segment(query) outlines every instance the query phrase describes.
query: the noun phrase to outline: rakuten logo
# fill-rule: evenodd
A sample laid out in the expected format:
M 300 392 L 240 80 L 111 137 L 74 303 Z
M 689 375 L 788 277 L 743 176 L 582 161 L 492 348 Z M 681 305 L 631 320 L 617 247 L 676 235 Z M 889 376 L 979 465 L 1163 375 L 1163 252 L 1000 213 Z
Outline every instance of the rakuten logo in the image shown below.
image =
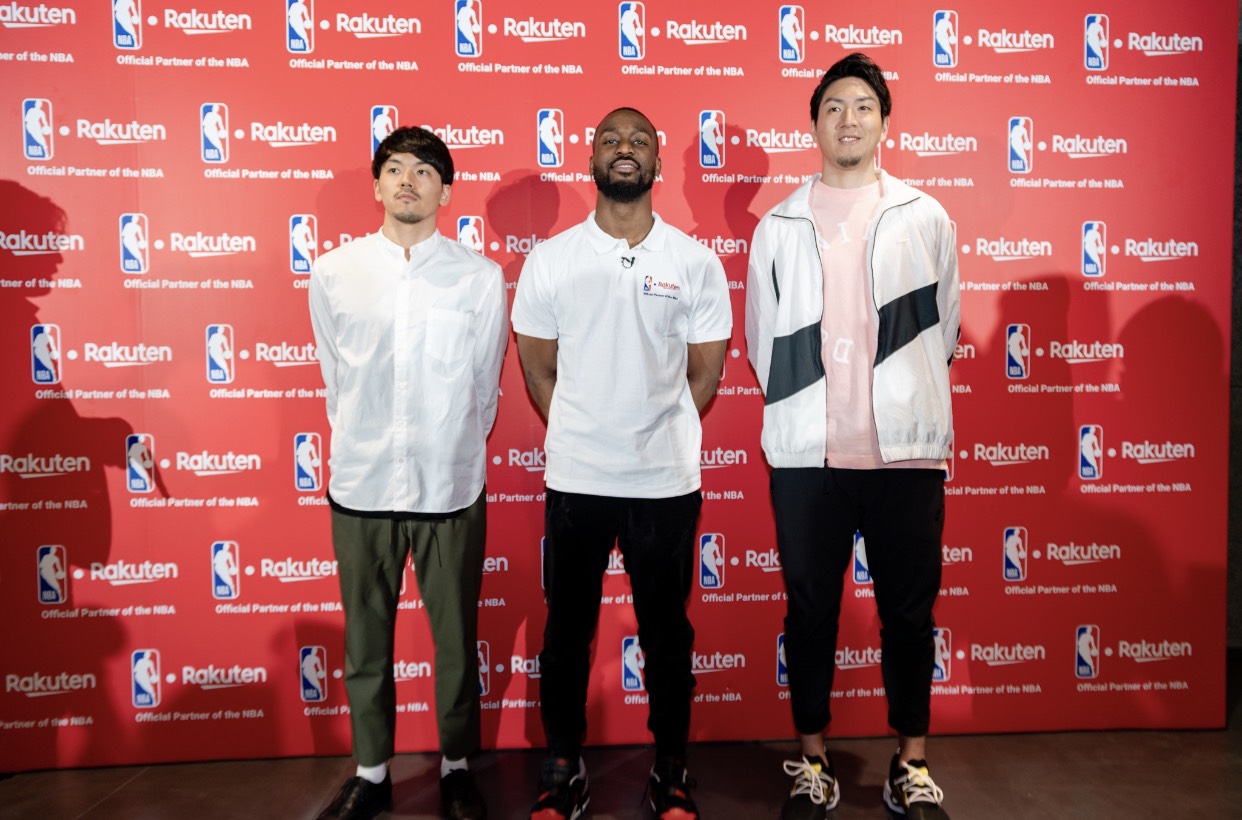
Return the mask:
M 280 560 L 265 558 L 260 561 L 260 571 L 261 577 L 267 577 L 276 578 L 285 583 L 325 579 L 337 576 L 338 572 L 338 562 L 316 559 L 298 560 L 290 557 Z
M 15 233 L 7 233 L 0 231 L 0 249 L 8 250 L 15 256 L 45 255 L 84 250 L 84 239 L 81 235 L 56 233 L 51 231 L 40 234 L 29 233 L 23 229 Z
M 666 36 L 671 40 L 679 40 L 688 45 L 718 44 L 736 41 L 744 41 L 748 39 L 748 31 L 745 25 L 726 24 L 716 21 L 709 23 L 701 23 L 694 19 L 684 24 L 670 19 L 666 24 Z
M 275 344 L 259 343 L 255 345 L 254 354 L 256 361 L 271 363 L 278 367 L 302 366 L 318 364 L 315 344 L 311 343 L 297 346 L 284 342 Z
M 433 132 L 452 150 L 475 148 L 505 144 L 505 135 L 501 129 L 488 129 L 472 126 L 465 128 L 447 124 L 441 127 L 434 127 L 425 123 L 422 127 Z
M 748 464 L 748 453 L 742 449 L 727 450 L 719 447 L 710 451 L 705 450 L 701 451 L 701 468 L 706 469 L 743 465 Z
M 692 652 L 692 669 L 695 674 L 704 674 L 746 668 L 746 657 L 740 653 L 729 654 L 718 652 L 709 655 Z
M 764 551 L 749 549 L 745 551 L 745 566 L 760 569 L 764 572 L 779 572 L 782 568 L 778 551 L 774 547 Z
M 974 153 L 978 151 L 978 143 L 976 138 L 971 136 L 964 137 L 951 134 L 933 135 L 927 132 L 920 134 L 912 134 L 901 132 L 898 143 L 900 150 L 912 152 L 921 157 L 951 156 L 967 153 Z
M 1108 156 L 1123 155 L 1128 153 L 1128 144 L 1126 140 L 1121 138 L 1110 138 L 1102 136 L 1086 137 L 1079 135 L 1067 136 L 1053 135 L 1051 139 L 1051 150 L 1055 153 L 1062 153 L 1073 159 L 1103 157 Z
M 85 362 L 101 363 L 108 367 L 142 366 L 154 363 L 173 361 L 172 348 L 166 345 L 122 345 L 116 342 L 101 344 L 87 342 L 83 348 L 83 357 Z
M 91 463 L 89 457 L 80 456 L 76 457 L 57 454 L 49 456 L 37 456 L 30 454 L 23 456 L 15 456 L 11 454 L 0 454 L 0 475 L 10 473 L 15 474 L 24 479 L 62 476 L 70 473 L 91 471 Z
M 988 462 L 991 466 L 1008 466 L 1050 460 L 1050 448 L 1043 445 L 1032 445 L 1021 443 L 1009 445 L 1001 443 L 990 445 L 975 443 L 974 448 L 974 456 L 975 460 Z
M 273 147 L 281 148 L 325 144 L 337 142 L 336 127 L 314 125 L 305 122 L 301 124 L 287 124 L 279 121 L 273 124 L 266 124 L 253 121 L 250 126 L 250 137 L 254 142 L 266 143 Z
M 18 693 L 30 697 L 39 697 L 63 694 L 74 691 L 97 688 L 97 679 L 94 673 L 71 673 L 67 672 L 51 673 L 34 672 L 28 675 L 5 674 L 6 693 Z
M 1193 656 L 1193 648 L 1190 642 L 1161 641 L 1157 642 L 1141 640 L 1136 642 L 1119 641 L 1117 646 L 1118 656 L 1141 663 L 1161 661 Z
M 266 683 L 268 679 L 267 670 L 263 667 L 243 667 L 239 665 L 223 668 L 209 664 L 207 667 L 182 666 L 181 681 L 183 685 L 194 685 L 206 690 L 237 687 L 259 683 Z
M 1141 51 L 1147 56 L 1172 56 L 1204 51 L 1204 39 L 1198 36 L 1186 36 L 1175 33 L 1170 35 L 1163 35 L 1152 32 L 1148 34 L 1141 34 L 1134 32 L 1129 32 L 1127 38 L 1127 45 L 1130 50 Z
M 521 467 L 530 472 L 544 471 L 546 464 L 546 452 L 537 447 L 531 450 L 525 451 L 514 449 L 508 449 L 508 467 Z
M 170 562 L 160 563 L 147 561 L 137 564 L 121 560 L 113 563 L 93 562 L 90 566 L 90 581 L 105 581 L 114 586 L 139 584 L 177 578 L 179 574 L 178 564 Z
M 875 647 L 855 648 L 847 646 L 837 650 L 834 657 L 837 668 L 847 670 L 874 667 L 880 665 L 882 657 L 881 648 Z
M 748 147 L 757 147 L 770 154 L 789 153 L 815 148 L 815 140 L 812 133 L 797 130 L 782 132 L 772 129 L 764 131 L 748 128 L 746 132 L 746 143 Z
M 1126 256 L 1138 257 L 1142 262 L 1160 262 L 1199 257 L 1199 247 L 1197 243 L 1171 239 L 1165 240 L 1158 240 L 1153 238 L 1141 239 L 1126 238 L 1124 244 L 1124 251 Z
M 989 646 L 971 644 L 970 659 L 974 661 L 982 661 L 992 666 L 1014 665 L 1034 661 L 1046 660 L 1046 648 L 1041 645 L 1026 645 L 1018 643 L 1006 646 L 995 643 Z
M 1073 566 L 1119 560 L 1121 556 L 1120 546 L 1113 544 L 1101 544 L 1094 542 L 1087 544 L 1079 544 L 1072 541 L 1067 544 L 1048 543 L 1046 549 L 1046 560 L 1057 561 L 1067 566 Z
M 193 234 L 184 234 L 172 231 L 169 236 L 169 250 L 178 253 L 184 253 L 193 258 L 215 257 L 243 253 L 253 253 L 257 251 L 257 239 L 252 235 L 233 235 L 226 232 L 215 235 L 207 235 L 200 231 Z
M 829 24 L 824 27 L 824 42 L 838 44 L 844 49 L 853 50 L 903 44 L 903 32 L 899 29 L 884 29 L 874 26 L 867 28 L 861 28 L 851 24 L 843 26 Z
M 532 17 L 522 20 L 506 17 L 503 21 L 503 36 L 516 37 L 527 43 L 556 41 L 585 38 L 587 33 L 585 23 L 576 21 L 562 21 L 558 19 L 547 21 L 536 20 Z
M 134 144 L 167 140 L 167 129 L 162 123 L 140 123 L 136 120 L 128 122 L 114 122 L 108 119 L 98 122 L 93 122 L 86 119 L 77 119 L 76 124 L 76 134 L 78 138 L 94 140 L 98 145 L 111 145 Z
M 164 24 L 166 28 L 182 30 L 188 35 L 209 34 L 251 30 L 253 26 L 250 15 L 244 14 L 227 13 L 223 11 L 203 12 L 193 9 L 187 12 L 181 12 L 174 9 L 164 9 Z
M 432 671 L 431 664 L 425 661 L 419 662 L 411 662 L 403 660 L 396 660 L 393 666 L 394 676 L 395 682 L 400 682 L 424 678 L 428 678 L 432 676 Z
M 1121 458 L 1134 460 L 1141 464 L 1148 464 L 1168 462 L 1196 458 L 1195 445 L 1191 443 L 1175 443 L 1167 440 L 1163 442 L 1153 442 L 1147 441 L 1137 442 L 1123 441 L 1121 445 Z
M 235 453 L 231 451 L 224 453 L 212 453 L 205 451 L 198 453 L 189 453 L 180 451 L 176 453 L 175 469 L 192 471 L 199 477 L 253 471 L 261 469 L 261 457 L 256 454 Z
M 1006 262 L 1051 257 L 1053 253 L 1053 247 L 1050 241 L 1025 238 L 1013 240 L 1002 237 L 996 239 L 978 238 L 976 244 L 976 253 L 981 257 L 987 257 L 997 262 Z
M 1051 49 L 1055 47 L 1055 37 L 1051 34 L 1034 32 L 1027 30 L 1011 32 L 1005 29 L 994 31 L 983 29 L 978 29 L 977 38 L 977 46 L 983 48 L 990 48 L 997 54 L 1026 52 L 1045 49 Z
M 1053 341 L 1049 343 L 1048 352 L 1050 358 L 1063 360 L 1070 364 L 1077 364 L 1095 362 L 1124 358 L 1124 348 L 1121 344 L 1096 341 L 1088 343 L 1072 340 L 1065 342 Z
M 390 14 L 381 18 L 364 13 L 356 16 L 338 12 L 335 18 L 335 28 L 337 32 L 351 33 L 360 39 L 401 36 L 412 34 L 421 34 L 422 30 L 421 21 L 414 17 L 400 17 Z

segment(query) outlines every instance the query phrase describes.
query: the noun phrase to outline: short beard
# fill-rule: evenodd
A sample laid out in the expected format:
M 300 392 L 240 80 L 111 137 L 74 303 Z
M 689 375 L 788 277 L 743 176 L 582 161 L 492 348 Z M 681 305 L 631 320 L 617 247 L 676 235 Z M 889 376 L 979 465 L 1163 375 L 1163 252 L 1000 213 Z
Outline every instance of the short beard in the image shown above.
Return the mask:
M 425 215 L 407 212 L 403 212 L 393 214 L 393 218 L 399 222 L 410 225 L 419 223 L 425 219 Z
M 654 176 L 630 181 L 613 181 L 609 179 L 607 169 L 601 172 L 597 167 L 591 171 L 598 190 L 605 198 L 615 202 L 624 204 L 636 201 L 653 188 Z
M 838 158 L 837 163 L 838 166 L 844 169 L 852 169 L 858 167 L 863 161 L 863 156 L 858 156 L 856 157 L 844 157 Z

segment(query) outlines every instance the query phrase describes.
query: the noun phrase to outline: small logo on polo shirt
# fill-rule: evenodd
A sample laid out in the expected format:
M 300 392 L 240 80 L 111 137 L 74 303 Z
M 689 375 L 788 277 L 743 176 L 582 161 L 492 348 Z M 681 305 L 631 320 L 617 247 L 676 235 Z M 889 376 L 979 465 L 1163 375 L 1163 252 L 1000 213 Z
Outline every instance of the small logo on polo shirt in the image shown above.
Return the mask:
M 642 291 L 644 296 L 655 296 L 672 299 L 676 300 L 680 298 L 681 286 L 675 283 L 660 280 L 653 276 L 648 275 L 643 278 Z

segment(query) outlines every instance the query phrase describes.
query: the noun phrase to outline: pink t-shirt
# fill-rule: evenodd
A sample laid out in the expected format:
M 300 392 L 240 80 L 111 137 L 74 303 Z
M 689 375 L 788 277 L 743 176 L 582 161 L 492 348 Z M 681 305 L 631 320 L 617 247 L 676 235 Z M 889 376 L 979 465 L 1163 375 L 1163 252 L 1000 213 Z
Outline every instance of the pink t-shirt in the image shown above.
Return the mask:
M 868 229 L 883 194 L 878 180 L 870 185 L 842 190 L 817 181 L 810 190 L 810 206 L 820 234 L 820 254 L 824 277 L 824 311 L 821 326 L 821 354 L 826 376 L 827 406 L 827 437 L 826 458 L 829 466 L 852 469 L 903 468 L 942 468 L 942 461 L 916 460 L 887 464 L 882 460 L 873 414 L 872 390 L 873 368 L 878 342 L 878 311 L 873 299 L 866 267 Z

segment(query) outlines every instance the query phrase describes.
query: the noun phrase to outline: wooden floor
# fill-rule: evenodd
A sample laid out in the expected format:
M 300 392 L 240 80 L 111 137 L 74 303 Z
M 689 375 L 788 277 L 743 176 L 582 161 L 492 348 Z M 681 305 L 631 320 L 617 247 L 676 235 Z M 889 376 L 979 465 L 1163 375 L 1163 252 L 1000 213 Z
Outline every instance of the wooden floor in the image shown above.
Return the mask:
M 933 774 L 946 793 L 945 808 L 955 820 L 1034 818 L 1109 820 L 1116 818 L 1242 818 L 1242 655 L 1230 653 L 1226 731 L 1170 732 L 1135 731 L 943 737 L 928 742 Z M 354 767 L 347 758 L 302 758 L 294 759 L 127 767 L 26 773 L 0 778 L 0 818 L 115 820 L 225 818 L 314 818 Z M 697 744 L 691 748 L 690 773 L 699 782 L 695 795 L 703 818 L 777 818 L 788 786 L 780 763 L 796 754 L 793 742 Z M 592 791 L 591 816 L 600 820 L 650 817 L 643 790 L 651 761 L 646 747 L 592 748 L 585 753 Z M 891 739 L 835 740 L 831 745 L 842 787 L 842 802 L 831 816 L 835 820 L 887 817 L 880 794 L 893 744 Z M 471 762 L 493 820 L 528 817 L 542 754 L 533 752 L 487 752 Z M 405 754 L 394 760 L 394 811 L 383 818 L 438 818 L 438 756 Z

